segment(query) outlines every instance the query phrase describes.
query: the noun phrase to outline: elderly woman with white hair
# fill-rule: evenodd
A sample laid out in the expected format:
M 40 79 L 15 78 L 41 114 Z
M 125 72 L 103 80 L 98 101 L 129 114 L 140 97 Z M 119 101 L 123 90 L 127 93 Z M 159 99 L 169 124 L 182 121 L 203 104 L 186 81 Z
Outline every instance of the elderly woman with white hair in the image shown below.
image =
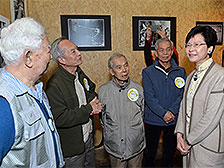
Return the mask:
M 45 73 L 51 58 L 49 43 L 44 28 L 37 22 L 31 18 L 23 18 L 17 20 L 7 27 L 2 29 L 0 43 L 0 51 L 6 65 L 0 72 L 0 155 L 0 167 L 8 168 L 17 167 L 49 167 L 47 168 L 63 167 L 63 160 L 58 133 L 57 133 L 46 95 L 42 89 L 43 84 L 37 80 Z

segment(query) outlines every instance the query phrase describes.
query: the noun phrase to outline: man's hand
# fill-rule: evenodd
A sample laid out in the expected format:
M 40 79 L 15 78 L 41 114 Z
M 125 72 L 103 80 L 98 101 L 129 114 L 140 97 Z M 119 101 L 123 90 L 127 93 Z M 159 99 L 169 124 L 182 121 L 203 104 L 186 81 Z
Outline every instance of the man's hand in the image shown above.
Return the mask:
M 152 32 L 150 26 L 149 28 L 149 24 L 147 25 L 146 34 L 146 40 L 150 40 L 151 38 Z
M 177 133 L 177 148 L 180 152 L 182 155 L 187 155 L 190 151 L 191 146 L 189 146 L 185 140 L 183 138 L 181 133 Z
M 160 26 L 160 30 L 157 30 L 156 33 L 158 33 L 161 37 L 162 38 L 166 38 L 167 36 L 166 37 L 166 33 Z
M 171 113 L 173 112 L 167 111 L 168 112 L 164 115 L 163 120 L 168 124 L 174 120 L 175 118 L 175 116 Z
M 90 105 L 91 105 L 93 109 L 91 113 L 89 114 L 91 115 L 95 114 L 99 114 L 102 110 L 102 105 L 98 99 L 97 98 L 96 96 L 92 101 L 91 99 Z

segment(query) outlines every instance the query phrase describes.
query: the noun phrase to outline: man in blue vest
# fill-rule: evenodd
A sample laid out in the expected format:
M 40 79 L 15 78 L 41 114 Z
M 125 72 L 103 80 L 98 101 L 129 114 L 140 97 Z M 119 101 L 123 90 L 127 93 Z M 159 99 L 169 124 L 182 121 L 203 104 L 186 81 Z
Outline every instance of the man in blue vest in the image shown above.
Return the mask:
M 42 89 L 43 84 L 38 80 L 46 71 L 51 58 L 49 42 L 45 31 L 41 24 L 30 18 L 17 19 L 17 20 L 7 27 L 3 28 L 1 32 L 0 47 L 0 51 L 6 65 L 0 72 L 0 153 L 0 167 L 8 168 L 17 167 L 49 167 L 49 168 L 64 167 L 63 158 L 58 134 L 55 128 L 55 126 L 46 95 Z

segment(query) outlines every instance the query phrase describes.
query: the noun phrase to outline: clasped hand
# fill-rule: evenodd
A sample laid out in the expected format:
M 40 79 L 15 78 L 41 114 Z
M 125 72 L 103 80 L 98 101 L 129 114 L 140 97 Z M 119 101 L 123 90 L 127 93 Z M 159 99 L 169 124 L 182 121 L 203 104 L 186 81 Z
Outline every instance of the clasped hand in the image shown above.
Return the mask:
M 175 116 L 171 113 L 173 112 L 167 111 L 163 118 L 164 121 L 168 124 L 172 122 L 175 118 Z
M 96 96 L 92 101 L 91 99 L 90 105 L 91 105 L 93 110 L 92 111 L 90 114 L 91 115 L 95 114 L 99 114 L 102 110 L 102 103 L 100 103 L 100 102 L 97 98 Z
M 191 146 L 187 144 L 187 143 L 183 138 L 181 133 L 177 133 L 177 148 L 180 152 L 182 155 L 186 155 L 190 152 Z

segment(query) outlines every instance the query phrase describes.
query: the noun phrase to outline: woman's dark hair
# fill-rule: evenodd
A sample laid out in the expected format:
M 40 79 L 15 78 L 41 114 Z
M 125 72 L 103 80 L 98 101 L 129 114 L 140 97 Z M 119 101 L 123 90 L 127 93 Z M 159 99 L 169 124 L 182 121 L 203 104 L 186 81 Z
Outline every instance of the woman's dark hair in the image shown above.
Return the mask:
M 216 32 L 212 27 L 208 26 L 196 26 L 194 27 L 193 27 L 187 35 L 185 42 L 187 44 L 189 40 L 197 34 L 201 34 L 204 37 L 205 41 L 206 44 L 208 48 L 211 46 L 213 46 L 213 49 L 210 55 L 209 53 L 210 58 L 211 57 L 213 52 L 214 51 L 217 40 L 217 36 Z

